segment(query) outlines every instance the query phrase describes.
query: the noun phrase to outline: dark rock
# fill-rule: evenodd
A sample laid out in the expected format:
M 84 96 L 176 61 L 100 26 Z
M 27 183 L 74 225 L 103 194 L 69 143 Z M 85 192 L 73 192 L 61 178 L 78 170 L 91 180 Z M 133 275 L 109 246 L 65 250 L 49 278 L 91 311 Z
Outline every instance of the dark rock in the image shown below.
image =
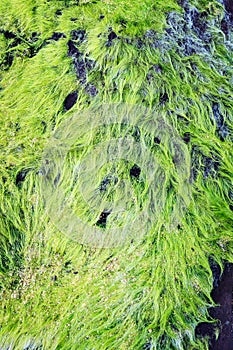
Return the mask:
M 72 30 L 71 33 L 71 39 L 75 41 L 78 41 L 78 44 L 82 43 L 85 40 L 86 36 L 86 31 L 84 30 L 79 29 L 77 30 Z
M 111 31 L 108 35 L 108 40 L 111 41 L 117 38 L 118 38 L 118 37 L 114 31 Z
M 4 35 L 7 40 L 10 40 L 9 48 L 13 49 L 15 47 L 21 43 L 22 42 L 13 32 L 6 30 L 0 30 L 0 33 Z M 7 68 L 11 67 L 11 66 L 13 63 L 14 58 L 14 54 L 12 50 L 11 52 L 8 50 L 5 56 L 5 59 L 3 63 L 7 66 Z
M 100 21 L 104 19 L 106 17 L 104 15 L 100 15 L 99 18 Z
M 205 180 L 209 177 L 216 177 L 216 176 L 218 172 L 219 165 L 219 161 L 215 156 L 209 157 L 203 155 L 199 148 L 197 146 L 193 146 L 191 150 L 191 180 L 194 181 L 196 180 L 198 173 L 202 173 Z
M 3 176 L 2 179 L 3 183 L 5 184 L 7 180 L 7 178 Z
M 52 40 L 57 41 L 61 39 L 62 38 L 66 38 L 66 35 L 64 33 L 58 32 L 54 32 L 53 35 L 47 40 Z
M 144 35 L 146 39 L 156 40 L 157 38 L 157 34 L 155 30 L 151 29 L 150 29 L 146 31 L 145 35 Z
M 233 1 L 231 0 L 225 0 L 223 1 L 227 12 L 229 12 L 230 15 L 233 16 Z
M 161 73 L 162 72 L 162 68 L 161 65 L 157 64 L 152 66 L 154 67 L 153 68 L 156 73 Z
M 138 142 L 140 141 L 141 134 L 140 129 L 136 126 L 133 131 L 132 135 L 137 143 Z
M 138 179 L 140 175 L 141 171 L 140 167 L 135 164 L 130 170 L 130 176 L 131 178 L 135 178 Z
M 101 180 L 100 187 L 99 185 L 98 189 L 100 192 L 106 191 L 108 186 L 111 184 L 116 185 L 118 181 L 118 178 L 115 176 L 110 175 L 106 176 L 103 180 L 102 182 Z
M 205 39 L 206 36 L 205 36 L 207 28 L 207 13 L 205 12 L 200 12 L 196 9 L 194 7 L 194 9 L 190 11 L 190 15 L 192 22 L 192 28 L 197 35 L 202 39 Z
M 143 350 L 151 350 L 152 349 L 152 345 L 151 342 L 147 342 L 145 345 L 144 343 Z
M 187 38 L 183 40 L 182 47 L 184 48 L 184 52 L 185 56 L 191 56 L 195 54 L 196 52 L 196 50 L 194 46 L 194 40 L 191 39 L 191 38 Z
M 36 43 L 39 39 L 39 33 L 35 32 L 32 33 L 30 38 L 26 37 L 22 34 L 17 35 L 10 31 L 6 30 L 0 30 L 0 32 L 4 35 L 7 40 L 9 40 L 8 47 L 10 50 L 6 54 L 3 64 L 6 64 L 8 69 L 12 64 L 14 59 L 15 54 L 14 52 L 14 48 L 17 52 L 17 47 L 22 43 L 28 42 L 29 44 L 26 49 L 24 55 L 30 58 L 34 57 L 45 44 L 46 43 L 40 43 L 42 44 L 36 46 L 32 44 Z
M 87 70 L 85 62 L 81 57 L 79 60 L 74 60 L 74 65 L 77 77 L 83 85 L 86 83 Z
M 75 58 L 79 56 L 80 56 L 81 53 L 79 51 L 75 45 L 75 43 L 71 40 L 69 40 L 67 44 L 68 46 L 68 56 L 71 57 Z
M 108 40 L 106 46 L 111 46 L 112 45 L 112 41 L 117 38 L 118 38 L 117 34 L 113 31 L 109 31 L 111 32 L 108 34 Z
M 213 288 L 217 288 L 219 285 L 219 284 L 221 277 L 221 269 L 219 265 L 211 258 L 209 258 L 209 262 L 212 273 L 213 279 Z
M 39 33 L 35 32 L 32 32 L 31 36 L 31 40 L 34 41 L 38 41 Z
M 187 144 L 190 142 L 190 132 L 189 134 L 188 132 L 184 134 L 183 137 L 184 142 Z
M 46 133 L 47 125 L 45 121 L 41 121 L 41 124 L 43 128 L 42 132 L 44 135 L 45 131 Z
M 233 201 L 233 190 L 229 190 L 228 194 L 230 199 Z
M 218 103 L 214 102 L 212 105 L 212 109 L 213 113 L 217 126 L 221 125 L 223 121 L 223 118 L 220 112 L 220 107 Z
M 187 0 L 179 0 L 177 1 L 180 6 L 184 8 L 187 6 Z
M 16 35 L 12 32 L 7 30 L 0 30 L 0 33 L 3 33 L 6 39 L 18 39 Z
M 85 89 L 86 92 L 92 97 L 96 96 L 98 93 L 98 91 L 96 87 L 92 84 L 87 84 L 86 88 Z
M 158 137 L 154 137 L 154 143 L 156 144 L 160 144 L 161 142 L 161 141 Z
M 144 47 L 144 43 L 143 39 L 139 39 L 141 38 L 137 39 L 136 45 L 138 49 L 142 49 L 140 48 Z
M 65 262 L 64 267 L 66 268 L 72 264 L 72 262 L 73 261 L 69 260 Z
M 216 286 L 212 289 L 211 295 L 215 303 L 221 305 L 216 307 L 209 309 L 209 313 L 212 318 L 217 319 L 217 323 L 202 323 L 197 326 L 196 331 L 196 336 L 209 336 L 209 350 L 232 350 L 233 338 L 233 314 L 232 303 L 233 281 L 233 264 L 227 263 L 225 265 L 224 271 Z M 215 334 L 215 328 L 218 327 L 220 331 L 218 339 L 216 339 Z M 213 274 L 216 272 L 214 270 Z
M 162 92 L 164 93 L 161 93 L 159 98 L 160 104 L 166 104 L 164 103 L 168 102 L 169 98 L 167 93 L 166 92 Z
M 6 56 L 6 63 L 8 67 L 11 67 L 12 63 L 13 65 L 14 55 L 8 52 Z
M 229 31 L 228 21 L 227 21 L 225 17 L 224 17 L 221 22 L 221 29 L 225 35 L 228 35 Z
M 21 128 L 19 123 L 17 121 L 15 124 L 15 129 L 17 133 Z
M 23 346 L 23 350 L 42 350 L 42 345 L 37 345 L 32 342 L 30 342 L 30 344 L 25 346 L 24 348 Z
M 150 81 L 154 79 L 155 77 L 155 73 L 156 75 L 161 73 L 162 72 L 162 68 L 158 63 L 157 65 L 153 65 L 152 68 L 151 66 L 148 72 L 146 77 L 148 81 Z
M 212 158 L 203 156 L 204 171 L 203 174 L 205 179 L 209 177 L 210 176 L 215 177 L 219 167 L 219 163 L 214 157 Z
M 17 173 L 15 182 L 17 186 L 20 186 L 23 181 L 25 181 L 27 174 L 32 170 L 30 169 L 25 169 L 21 170 L 21 171 Z
M 77 101 L 78 96 L 78 92 L 76 91 L 75 91 L 71 93 L 65 98 L 64 105 L 64 110 L 67 111 L 71 109 Z
M 220 139 L 223 141 L 229 134 L 228 128 L 225 122 L 223 115 L 221 114 L 220 107 L 218 103 L 214 102 L 212 105 L 212 110 L 214 118 L 216 123 L 217 129 L 217 133 Z
M 101 191 L 106 191 L 108 186 L 111 182 L 111 178 L 107 177 L 100 183 L 99 189 L 98 187 L 99 191 L 103 192 Z
M 53 183 L 56 188 L 59 183 L 61 176 L 60 171 L 56 176 L 53 182 Z
M 106 210 L 101 213 L 99 218 L 97 222 L 96 223 L 97 226 L 104 228 L 106 228 L 107 220 L 108 216 L 112 213 L 111 212 L 110 210 Z
M 123 25 L 124 29 L 127 25 L 127 21 L 123 19 L 121 19 L 119 23 L 121 24 L 122 27 Z
M 73 63 L 76 73 L 77 77 L 83 86 L 84 85 L 86 84 L 87 75 L 87 71 L 93 69 L 95 64 L 95 62 L 87 57 L 84 57 L 84 54 L 79 51 L 76 45 L 80 44 L 78 43 L 73 42 L 75 41 L 69 40 L 68 43 L 68 56 L 72 57 L 73 61 Z M 79 35 L 78 33 L 74 34 L 81 40 L 83 40 L 83 33 L 79 32 Z M 94 91 L 94 88 L 92 88 L 91 91 L 92 94 L 97 93 L 97 90 Z M 79 37 L 77 36 L 80 35 Z
M 55 13 L 56 16 L 61 16 L 62 15 L 62 11 L 61 10 L 57 10 Z

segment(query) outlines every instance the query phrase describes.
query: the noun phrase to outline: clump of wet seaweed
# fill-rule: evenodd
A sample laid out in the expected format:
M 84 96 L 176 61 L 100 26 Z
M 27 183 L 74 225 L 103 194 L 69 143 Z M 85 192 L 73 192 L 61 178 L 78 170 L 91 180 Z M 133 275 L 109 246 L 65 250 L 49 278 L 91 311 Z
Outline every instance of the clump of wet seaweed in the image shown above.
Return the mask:
M 0 346 L 4 348 L 79 349 L 208 349 L 208 340 L 195 336 L 195 328 L 201 322 L 208 321 L 207 308 L 212 305 L 211 292 L 213 281 L 209 258 L 222 266 L 224 260 L 232 263 L 232 210 L 233 206 L 232 185 L 232 106 L 232 12 L 228 1 L 168 1 L 165 6 L 163 1 L 128 2 L 124 1 L 13 1 L 3 0 L 0 5 L 1 88 L 0 189 L 1 232 L 0 241 L 1 311 Z M 190 181 L 192 190 L 192 199 L 181 221 L 173 232 L 167 232 L 163 220 L 158 220 L 152 233 L 141 240 L 122 247 L 100 249 L 72 241 L 60 232 L 46 213 L 40 185 L 42 173 L 41 162 L 47 141 L 64 121 L 86 109 L 103 103 L 107 104 L 126 103 L 156 110 L 157 115 L 163 115 L 184 142 L 191 159 Z M 88 145 L 91 135 L 85 135 L 69 152 L 64 173 L 69 175 L 73 160 L 80 157 L 80 142 Z M 119 163 L 118 168 L 122 175 L 126 170 L 137 191 L 140 173 L 135 164 Z M 103 211 L 95 222 L 104 230 L 111 215 Z M 102 189 L 116 182 L 114 176 L 103 178 Z M 94 138 L 96 143 L 110 136 L 101 129 Z M 142 137 L 138 128 L 128 130 L 137 142 Z M 161 135 L 156 134 L 153 147 L 162 148 Z

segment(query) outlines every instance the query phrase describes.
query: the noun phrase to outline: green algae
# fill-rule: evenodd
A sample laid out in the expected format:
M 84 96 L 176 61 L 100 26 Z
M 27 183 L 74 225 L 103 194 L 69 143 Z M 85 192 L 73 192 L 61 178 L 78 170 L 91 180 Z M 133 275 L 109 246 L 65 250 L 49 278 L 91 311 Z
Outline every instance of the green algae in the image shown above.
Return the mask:
M 45 349 L 143 349 L 146 345 L 152 349 L 208 349 L 207 341 L 194 336 L 195 326 L 208 318 L 207 308 L 213 304 L 210 295 L 212 287 L 212 274 L 207 258 L 211 257 L 222 266 L 224 260 L 232 262 L 232 118 L 232 52 L 230 48 L 232 33 L 224 34 L 220 26 L 224 13 L 223 6 L 217 2 L 196 1 L 189 7 L 208 12 L 205 19 L 208 42 L 190 27 L 183 31 L 182 23 L 193 17 L 183 18 L 184 11 L 176 2 L 148 1 L 143 2 L 109 1 L 13 1 L 3 0 L 0 5 L 1 23 L 1 115 L 0 194 L 1 304 L 0 345 L 4 348 L 12 344 L 13 349 L 23 349 L 28 341 Z M 179 226 L 172 232 L 167 232 L 162 216 L 156 223 L 153 231 L 142 240 L 119 248 L 99 249 L 74 242 L 60 232 L 46 213 L 41 188 L 41 164 L 47 142 L 64 121 L 88 108 L 104 103 L 111 104 L 123 102 L 129 104 L 140 104 L 165 116 L 181 139 L 188 134 L 190 139 L 186 147 L 191 156 L 192 199 Z M 77 103 L 68 111 L 64 111 L 63 104 L 67 94 L 78 90 Z M 81 155 L 73 148 L 63 173 L 72 175 L 71 167 Z M 84 40 L 73 39 L 72 30 L 86 30 Z M 68 55 L 68 40 L 73 41 L 80 52 Z M 103 131 L 95 136 L 96 143 L 109 137 L 108 131 Z M 49 40 L 55 31 L 66 35 L 58 41 Z M 124 162 L 117 165 L 122 175 L 129 170 Z M 84 135 L 81 141 L 89 148 L 90 135 Z M 98 92 L 94 97 L 90 93 L 90 86 L 94 86 Z M 16 181 L 20 173 L 27 170 L 21 182 Z M 123 129 L 109 130 L 119 136 Z M 171 173 L 170 163 L 165 162 L 167 173 Z M 113 40 L 108 40 L 111 32 L 116 33 Z M 189 40 L 180 44 L 177 39 Z M 166 197 L 169 205 L 169 193 L 165 192 Z M 85 70 L 79 69 L 84 61 Z M 218 109 L 212 107 L 218 103 Z

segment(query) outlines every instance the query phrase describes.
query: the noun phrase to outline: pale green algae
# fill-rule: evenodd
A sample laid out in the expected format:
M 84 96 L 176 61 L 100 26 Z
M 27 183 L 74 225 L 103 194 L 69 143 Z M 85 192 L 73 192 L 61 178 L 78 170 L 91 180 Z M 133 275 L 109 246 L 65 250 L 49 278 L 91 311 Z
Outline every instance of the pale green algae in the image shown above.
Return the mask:
M 211 304 L 212 276 L 208 258 L 211 257 L 220 264 L 225 260 L 232 262 L 232 107 L 232 31 L 223 32 L 221 24 L 226 16 L 223 5 L 215 1 L 194 1 L 184 10 L 176 2 L 150 1 L 79 1 L 13 1 L 3 0 L 0 5 L 1 91 L 1 167 L 0 172 L 1 248 L 1 314 L 0 343 L 2 347 L 12 345 L 12 349 L 23 349 L 30 340 L 46 349 L 156 349 L 208 349 L 207 341 L 196 338 L 194 332 L 196 325 L 207 318 L 207 309 Z M 62 234 L 50 220 L 45 210 L 40 185 L 41 161 L 46 142 L 62 123 L 83 109 L 104 103 L 111 104 L 121 102 L 155 108 L 158 115 L 163 114 L 181 138 L 185 138 L 192 162 L 191 169 L 192 199 L 179 227 L 172 232 L 167 232 L 162 218 L 157 221 L 153 231 L 141 241 L 115 249 L 97 249 L 81 245 Z M 78 91 L 77 103 L 66 113 L 63 105 L 67 94 Z M 64 173 L 70 174 L 70 166 L 79 153 L 72 149 Z M 80 51 L 68 54 L 68 42 L 71 38 Z M 85 30 L 85 39 L 75 38 L 73 30 Z M 118 171 L 123 174 L 129 171 L 125 163 L 118 163 Z M 50 40 L 54 32 L 66 34 L 57 41 Z M 96 141 L 109 137 L 108 132 L 95 135 Z M 205 22 L 205 30 L 198 32 L 197 28 L 201 21 Z M 168 174 L 172 174 L 169 163 L 165 164 Z M 89 88 L 94 86 L 96 92 L 93 97 Z M 111 32 L 115 33 L 113 41 L 108 39 Z M 197 9 L 202 13 L 202 17 L 195 16 Z M 140 192 L 140 186 L 136 183 L 135 190 Z M 86 62 L 84 70 L 79 67 Z

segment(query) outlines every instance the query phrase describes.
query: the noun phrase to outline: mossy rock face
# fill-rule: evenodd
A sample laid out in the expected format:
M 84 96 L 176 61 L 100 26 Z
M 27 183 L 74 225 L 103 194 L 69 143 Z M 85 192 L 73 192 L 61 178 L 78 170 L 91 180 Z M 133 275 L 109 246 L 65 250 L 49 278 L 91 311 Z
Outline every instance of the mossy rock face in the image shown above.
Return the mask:
M 76 350 L 155 349 L 168 350 L 209 349 L 208 340 L 194 333 L 199 322 L 210 321 L 207 309 L 214 304 L 210 294 L 214 283 L 211 267 L 233 262 L 232 229 L 233 190 L 232 185 L 233 164 L 232 160 L 233 82 L 233 13 L 230 1 L 178 0 L 139 1 L 113 0 L 91 1 L 2 0 L 0 4 L 0 64 L 1 68 L 0 149 L 0 286 L 1 306 L 0 347 L 4 349 L 72 349 Z M 67 229 L 82 236 L 86 233 L 85 224 L 105 235 L 115 227 L 128 236 L 123 244 L 97 246 L 91 238 L 85 242 L 67 233 Z M 82 219 L 85 225 L 74 225 L 65 206 Z

